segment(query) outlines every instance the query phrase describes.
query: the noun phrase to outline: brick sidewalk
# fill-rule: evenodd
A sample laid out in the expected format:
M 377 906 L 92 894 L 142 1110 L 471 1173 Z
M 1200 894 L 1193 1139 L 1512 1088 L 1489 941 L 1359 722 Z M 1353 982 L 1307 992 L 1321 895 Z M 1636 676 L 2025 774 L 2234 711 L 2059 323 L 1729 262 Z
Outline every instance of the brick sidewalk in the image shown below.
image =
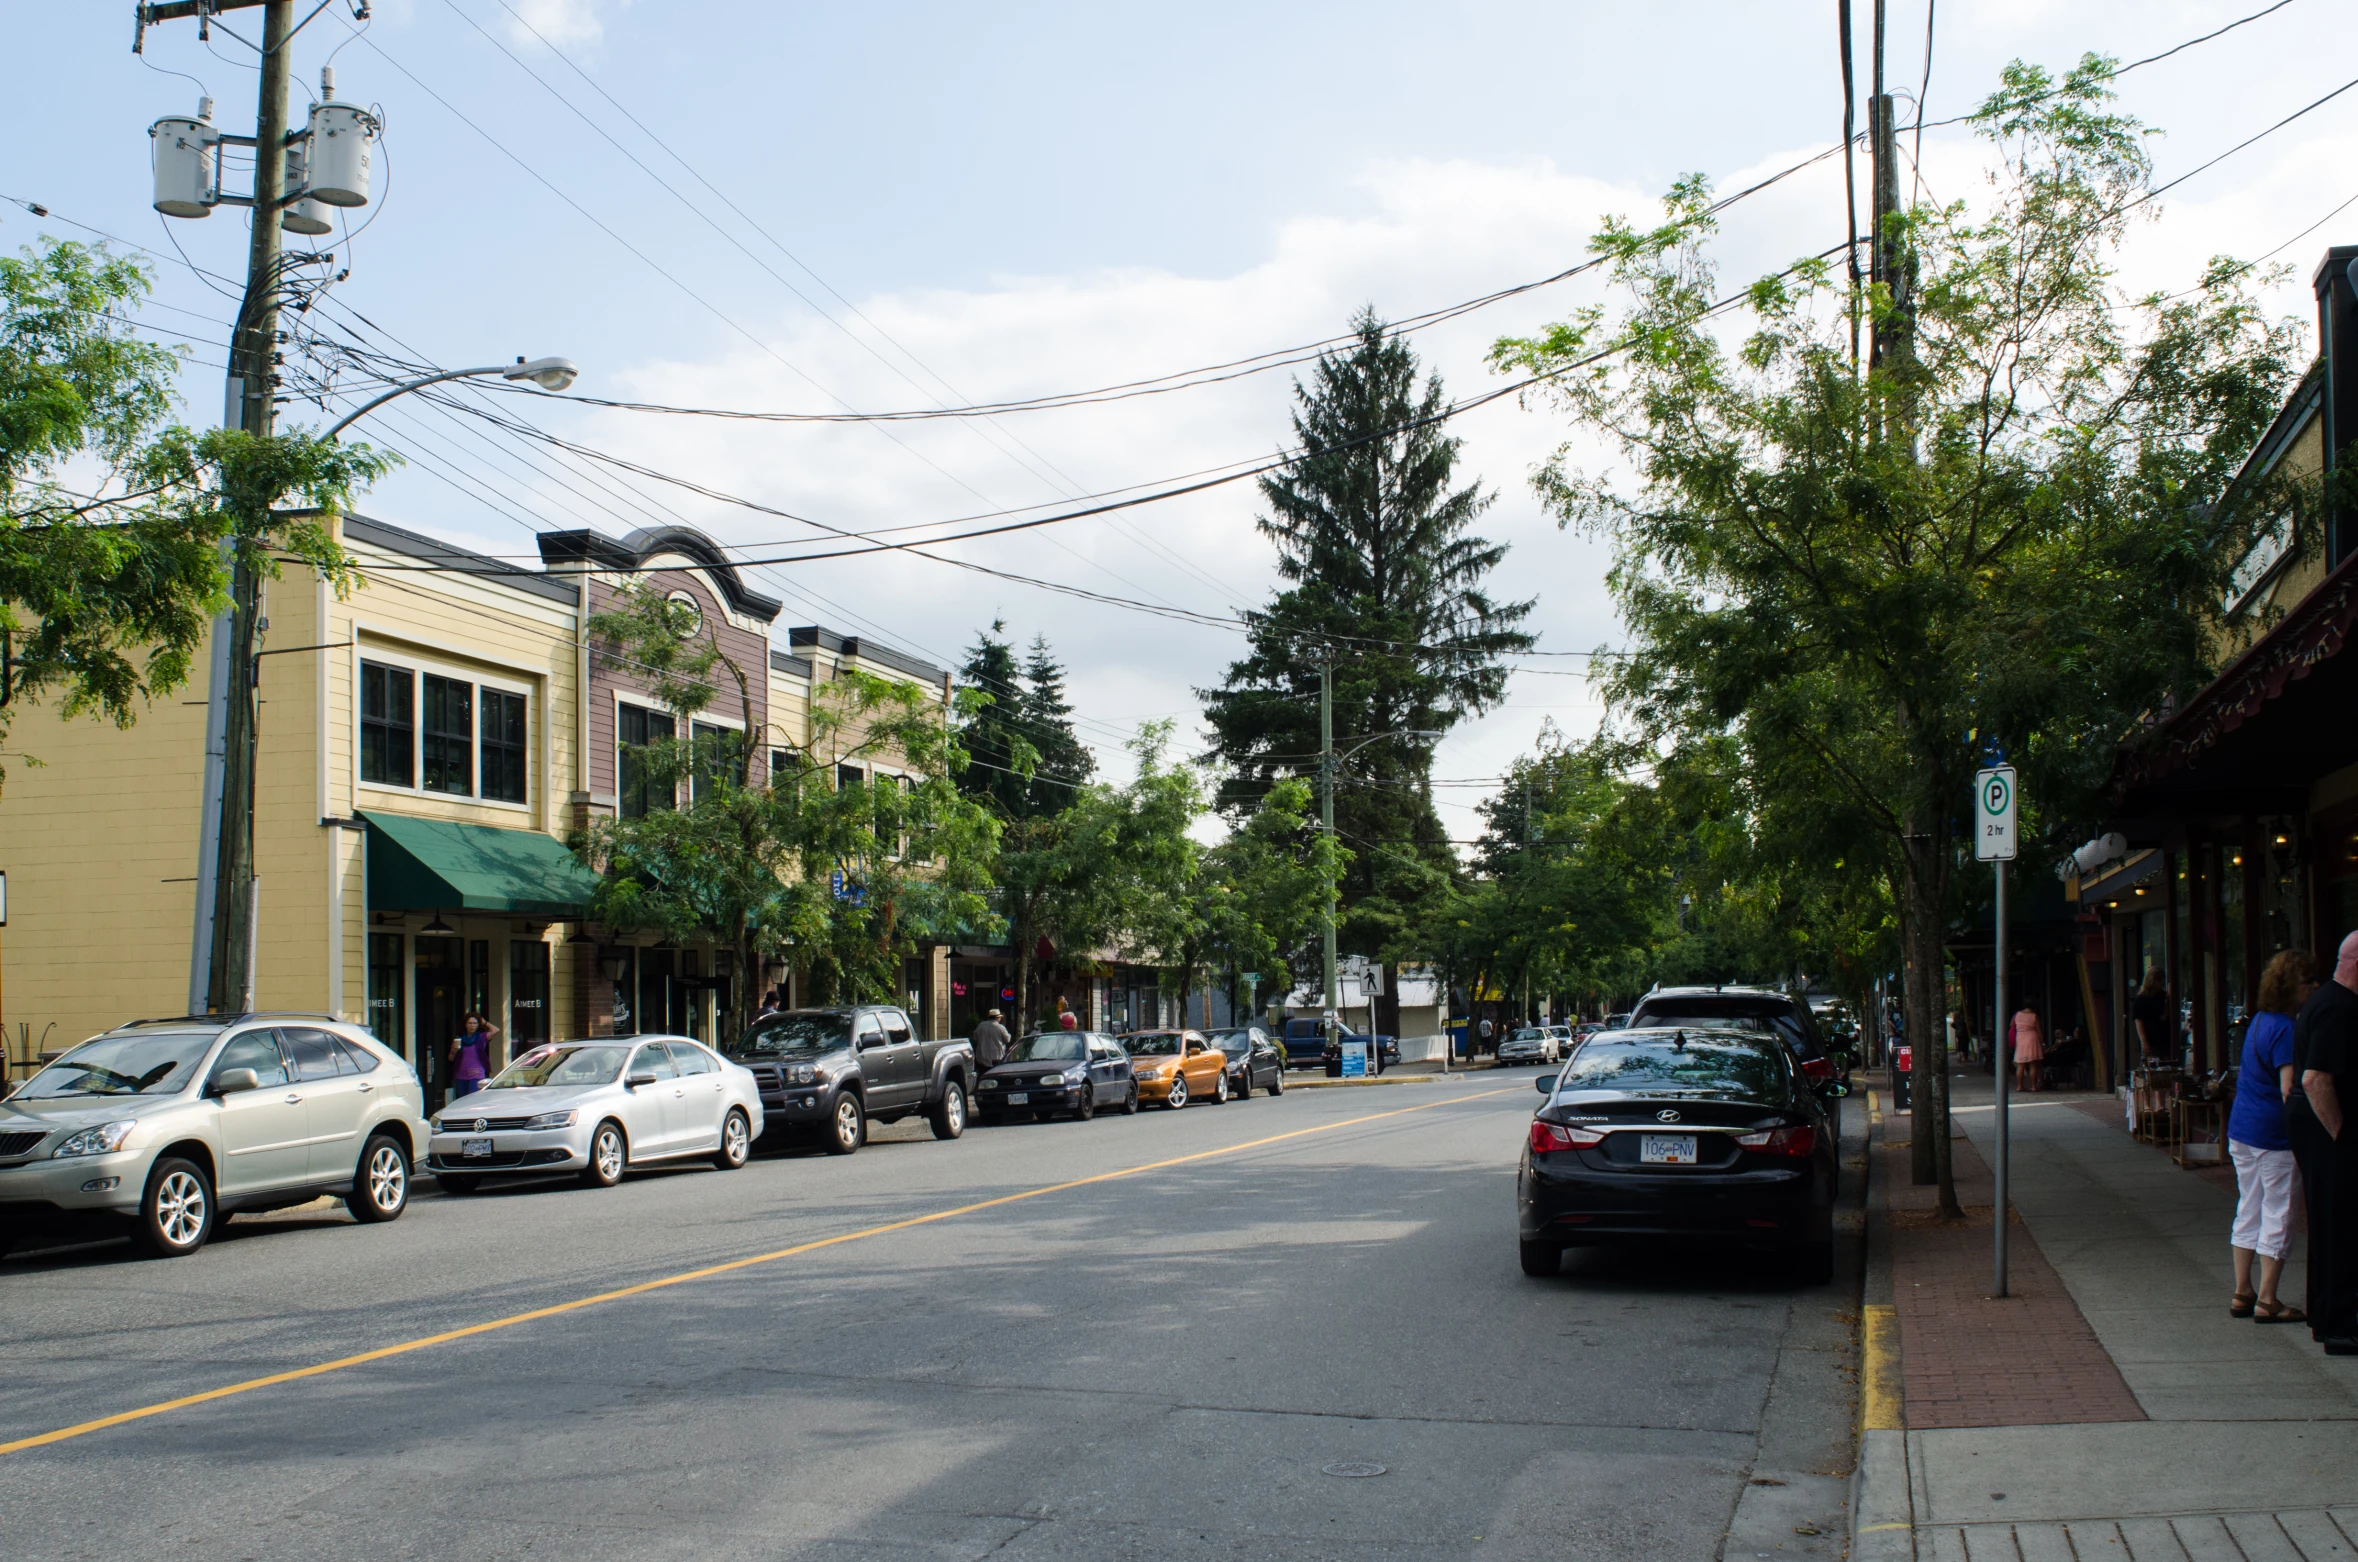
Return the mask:
M 1905 1424 L 1908 1430 L 2144 1420 L 2144 1412 L 2027 1229 L 2016 1219 L 2009 1228 L 2009 1297 L 1992 1298 L 1991 1171 L 1962 1135 L 1952 1142 L 1952 1171 L 1966 1221 L 1942 1223 L 1937 1216 L 1937 1188 L 1910 1183 L 1909 1143 L 1892 1135 L 1907 1130 L 1908 1117 L 1889 1115 L 1872 1128 L 1876 1213 L 1890 1252 L 1893 1300 L 1898 1325 Z

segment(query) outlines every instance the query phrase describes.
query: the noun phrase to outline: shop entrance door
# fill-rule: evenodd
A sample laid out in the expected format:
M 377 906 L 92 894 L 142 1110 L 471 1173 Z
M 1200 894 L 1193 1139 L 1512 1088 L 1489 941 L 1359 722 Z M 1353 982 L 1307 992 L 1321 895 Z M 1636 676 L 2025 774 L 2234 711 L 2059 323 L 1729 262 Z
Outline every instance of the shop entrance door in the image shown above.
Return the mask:
M 414 1033 L 418 1049 L 415 1061 L 424 1089 L 425 1110 L 429 1116 L 445 1101 L 452 1064 L 448 1052 L 461 1027 L 464 980 L 463 943 L 459 938 L 419 935 L 413 940 L 415 956 Z

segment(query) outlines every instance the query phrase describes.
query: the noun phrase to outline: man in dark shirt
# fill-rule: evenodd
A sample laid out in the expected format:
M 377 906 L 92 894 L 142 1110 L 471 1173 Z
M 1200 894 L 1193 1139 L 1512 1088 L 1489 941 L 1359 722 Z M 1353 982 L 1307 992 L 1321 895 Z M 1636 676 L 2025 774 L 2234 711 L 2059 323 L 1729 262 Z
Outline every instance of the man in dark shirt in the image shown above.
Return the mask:
M 2295 1020 L 2294 1089 L 2287 1099 L 2287 1122 L 2307 1198 L 2309 1315 L 2313 1334 L 2332 1355 L 2358 1355 L 2358 932 L 2341 944 L 2332 980 L 2320 985 Z

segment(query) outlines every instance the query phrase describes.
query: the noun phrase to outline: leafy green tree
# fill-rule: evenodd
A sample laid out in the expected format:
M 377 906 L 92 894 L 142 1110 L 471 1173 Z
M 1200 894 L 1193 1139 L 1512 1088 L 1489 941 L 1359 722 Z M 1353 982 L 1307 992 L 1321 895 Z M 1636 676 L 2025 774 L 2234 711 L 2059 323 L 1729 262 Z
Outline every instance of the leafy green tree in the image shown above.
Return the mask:
M 2215 604 L 2271 508 L 2217 503 L 2296 372 L 2297 329 L 2265 319 L 2247 291 L 2248 268 L 2215 261 L 2182 293 L 2124 301 L 2113 283 L 2113 256 L 2150 186 L 2143 127 L 2105 107 L 2109 63 L 2091 57 L 2062 80 L 2016 63 L 1974 119 L 1997 163 L 1986 199 L 1899 218 L 1898 236 L 1921 284 L 1904 313 L 1883 290 L 1857 301 L 1896 347 L 1862 378 L 1848 355 L 1849 298 L 1825 264 L 1807 261 L 1741 295 L 1750 328 L 1732 347 L 1719 334 L 1707 191 L 1698 177 L 1673 188 L 1663 228 L 1609 227 L 1598 242 L 1632 301 L 1616 325 L 1590 313 L 1536 338 L 1499 343 L 1499 364 L 1552 376 L 1540 392 L 1603 444 L 1628 478 L 1589 468 L 1569 441 L 1537 479 L 1561 519 L 1609 534 L 1619 547 L 1612 583 L 1636 648 L 1608 684 L 1613 705 L 1645 738 L 1668 745 L 1734 732 L 1749 763 L 1834 800 L 1871 828 L 1895 874 L 1910 1033 L 1937 1036 L 1945 987 L 1942 942 L 1970 776 L 1987 738 L 2007 744 L 2034 811 L 2067 817 L 2083 808 L 2139 715 L 2206 679 Z M 1919 1094 L 1920 1149 L 1946 1133 Z
M 328 445 L 301 434 L 268 438 L 167 427 L 176 354 L 133 337 L 124 320 L 148 294 L 148 276 L 137 263 L 82 244 L 52 242 L 0 260 L 0 616 L 11 641 L 15 698 L 53 698 L 61 716 L 95 715 L 127 728 L 143 704 L 183 686 L 216 614 L 227 606 L 228 552 L 271 578 L 285 561 L 309 565 L 343 589 L 352 578 L 329 517 L 391 463 L 365 446 Z M 0 709 L 0 735 L 14 722 L 14 705 Z
M 1336 795 L 1336 823 L 1350 852 L 1339 941 L 1349 951 L 1374 956 L 1412 941 L 1425 903 L 1446 881 L 1453 862 L 1429 794 L 1432 739 L 1407 734 L 1445 731 L 1502 699 L 1508 673 L 1499 659 L 1533 644 L 1521 625 L 1533 604 L 1497 600 L 1486 585 L 1507 549 L 1470 531 L 1490 500 L 1475 485 L 1455 486 L 1459 442 L 1442 431 L 1443 390 L 1437 375 L 1420 382 L 1415 354 L 1367 309 L 1354 320 L 1355 344 L 1320 358 L 1307 384 L 1297 384 L 1293 429 L 1300 456 L 1259 484 L 1269 511 L 1257 523 L 1276 548 L 1284 587 L 1266 607 L 1246 613 L 1250 650 L 1205 697 L 1217 757 L 1227 769 L 1220 804 L 1233 818 L 1248 815 L 1273 781 L 1317 772 L 1321 662 L 1332 664 L 1334 728 L 1339 746 L 1369 735 L 1381 739 L 1360 749 Z
M 1130 746 L 1139 772 L 1127 786 L 1084 783 L 1065 808 L 1007 824 L 995 865 L 996 905 L 1007 924 L 1015 958 L 1015 1019 L 1025 1029 L 1037 1022 L 1039 953 L 1044 942 L 1056 960 L 1086 969 L 1091 951 L 1106 946 L 1159 951 L 1184 934 L 1184 897 L 1200 849 L 1187 833 L 1203 812 L 1200 787 L 1192 771 L 1168 763 L 1169 723 L 1151 723 Z
M 797 966 L 823 1001 L 881 1000 L 897 995 L 904 960 L 922 943 L 990 922 L 986 888 L 998 827 L 987 809 L 959 792 L 953 773 L 963 761 L 937 705 L 916 685 L 845 666 L 824 686 L 811 709 L 812 741 L 757 784 L 751 767 L 765 730 L 756 720 L 750 672 L 722 650 L 715 627 L 650 587 L 635 587 L 590 623 L 597 650 L 644 677 L 652 697 L 693 733 L 693 717 L 727 698 L 753 741 L 706 735 L 627 747 L 627 756 L 657 795 L 674 795 L 683 781 L 698 780 L 687 806 L 595 821 L 574 843 L 582 862 L 602 873 L 591 914 L 623 931 L 654 930 L 677 942 L 711 938 L 729 951 L 735 973 L 724 1028 L 737 1035 L 750 1021 L 759 971 L 772 958 Z M 884 759 L 906 774 L 839 786 L 837 766 Z

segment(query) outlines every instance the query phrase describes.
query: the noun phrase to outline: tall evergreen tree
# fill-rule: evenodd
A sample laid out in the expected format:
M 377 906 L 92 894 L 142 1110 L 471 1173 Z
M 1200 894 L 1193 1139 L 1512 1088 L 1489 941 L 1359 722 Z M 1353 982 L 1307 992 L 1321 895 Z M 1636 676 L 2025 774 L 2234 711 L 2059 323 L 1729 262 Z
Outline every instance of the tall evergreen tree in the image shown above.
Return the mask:
M 1034 636 L 1024 667 L 1025 687 L 1016 705 L 1020 729 L 1038 757 L 1030 791 L 1032 812 L 1052 812 L 1069 805 L 1078 786 L 1094 775 L 1094 757 L 1078 737 L 1072 720 L 1073 710 L 1065 697 L 1065 669 L 1054 658 L 1046 636 Z
M 1460 442 L 1441 431 L 1444 394 L 1437 374 L 1419 383 L 1416 355 L 1365 308 L 1352 322 L 1357 340 L 1348 350 L 1322 355 L 1307 385 L 1297 382 L 1293 432 L 1300 456 L 1259 483 L 1269 510 L 1258 526 L 1276 546 L 1286 589 L 1247 616 L 1250 650 L 1217 690 L 1200 690 L 1228 778 L 1219 801 L 1232 816 L 1248 816 L 1274 780 L 1318 772 L 1320 663 L 1331 658 L 1337 747 L 1369 735 L 1445 730 L 1500 701 L 1509 675 L 1499 659 L 1533 644 L 1519 627 L 1534 604 L 1496 601 L 1484 584 L 1508 550 L 1469 531 L 1490 500 L 1477 485 L 1453 486 Z M 1342 942 L 1352 952 L 1392 959 L 1414 944 L 1419 905 L 1444 887 L 1453 862 L 1429 796 L 1431 739 L 1398 735 L 1362 747 L 1338 777 L 1335 822 L 1351 858 L 1344 882 Z
M 963 723 L 958 739 L 970 762 L 957 776 L 959 790 L 968 797 L 986 803 L 1003 821 L 1025 817 L 1030 813 L 1031 772 L 1038 758 L 1022 735 L 1025 692 L 1010 641 L 1003 639 L 1004 621 L 994 621 L 989 631 L 980 632 L 957 673 L 961 684 L 988 697 Z

